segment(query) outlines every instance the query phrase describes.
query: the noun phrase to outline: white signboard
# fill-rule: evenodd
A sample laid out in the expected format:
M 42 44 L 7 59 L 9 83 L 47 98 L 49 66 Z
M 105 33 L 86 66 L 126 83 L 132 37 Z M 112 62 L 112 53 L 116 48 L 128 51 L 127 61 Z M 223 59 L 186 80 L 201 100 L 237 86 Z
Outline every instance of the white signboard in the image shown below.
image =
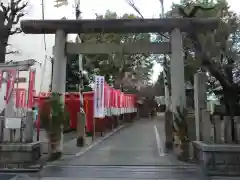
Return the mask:
M 104 76 L 95 76 L 95 80 L 94 97 L 94 117 L 97 118 L 103 118 L 105 117 L 104 102 Z
M 5 128 L 10 129 L 20 129 L 21 127 L 21 118 L 6 118 L 5 121 Z

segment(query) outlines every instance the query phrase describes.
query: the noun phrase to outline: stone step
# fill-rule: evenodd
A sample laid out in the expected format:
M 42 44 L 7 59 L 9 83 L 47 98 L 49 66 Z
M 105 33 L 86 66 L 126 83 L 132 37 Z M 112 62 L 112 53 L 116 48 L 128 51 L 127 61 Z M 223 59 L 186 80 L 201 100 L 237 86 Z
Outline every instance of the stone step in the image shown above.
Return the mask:
M 111 180 L 115 179 L 117 180 L 124 179 L 128 180 L 133 179 L 156 179 L 163 180 L 161 179 L 170 180 L 181 180 L 183 179 L 200 180 L 203 178 L 202 174 L 196 166 L 56 166 L 52 165 L 50 166 L 46 166 L 39 175 L 45 180 L 56 179 L 63 180 L 68 179 L 72 180 L 80 178 L 84 180 L 88 180 L 94 179 L 99 180 L 106 179 Z

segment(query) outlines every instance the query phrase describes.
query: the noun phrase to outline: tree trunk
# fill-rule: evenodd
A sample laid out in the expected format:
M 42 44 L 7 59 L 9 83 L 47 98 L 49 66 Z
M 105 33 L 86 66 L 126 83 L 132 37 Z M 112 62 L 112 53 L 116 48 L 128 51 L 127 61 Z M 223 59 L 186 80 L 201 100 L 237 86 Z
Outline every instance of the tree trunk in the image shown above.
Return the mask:
M 0 63 L 5 63 L 6 49 L 5 42 L 2 42 L 2 38 L 0 36 Z
M 3 11 L 0 11 L 0 63 L 4 63 L 5 61 L 6 44 L 6 42 L 4 36 L 6 31 L 5 30 L 5 24 L 4 26 L 5 17 Z
M 122 87 L 123 80 L 125 72 L 124 74 L 124 72 L 120 72 L 116 78 L 116 79 L 114 83 L 114 88 L 119 89 Z

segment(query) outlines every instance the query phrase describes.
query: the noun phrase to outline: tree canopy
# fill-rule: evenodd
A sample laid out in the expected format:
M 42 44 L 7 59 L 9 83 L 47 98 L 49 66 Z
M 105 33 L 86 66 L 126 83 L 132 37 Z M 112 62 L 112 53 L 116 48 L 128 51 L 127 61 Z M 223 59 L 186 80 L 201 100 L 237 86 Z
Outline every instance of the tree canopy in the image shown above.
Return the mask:
M 193 74 L 197 71 L 201 71 L 208 72 L 209 84 L 216 86 L 220 89 L 224 97 L 224 101 L 229 113 L 234 115 L 239 107 L 239 99 L 237 98 L 240 91 L 240 85 L 238 81 L 239 65 L 239 29 L 239 16 L 230 10 L 227 1 L 223 0 L 220 1 L 186 0 L 181 2 L 181 4 L 173 4 L 172 9 L 167 14 L 168 17 L 177 16 L 181 18 L 194 17 L 201 17 L 205 18 L 212 17 L 216 17 L 220 19 L 218 28 L 213 32 L 206 33 L 202 34 L 198 33 L 189 33 L 184 35 L 184 49 L 185 59 L 190 65 L 189 58 L 192 61 L 196 71 L 192 71 Z
M 104 75 L 108 83 L 118 88 L 122 85 L 126 88 L 131 88 L 136 85 L 145 81 L 149 81 L 150 76 L 152 72 L 153 60 L 149 54 L 136 54 L 132 55 L 126 54 L 122 54 L 121 52 L 117 54 L 107 54 L 85 55 L 83 57 L 83 64 L 84 68 L 91 74 Z M 80 36 L 83 43 L 89 42 L 96 43 L 113 43 L 120 44 L 128 42 L 150 41 L 150 34 L 146 33 L 134 34 L 126 34 L 104 33 L 99 34 L 81 34 Z M 108 10 L 104 15 L 100 15 L 96 14 L 96 19 L 106 19 L 129 18 L 140 18 L 132 14 L 125 14 L 120 17 L 114 12 Z

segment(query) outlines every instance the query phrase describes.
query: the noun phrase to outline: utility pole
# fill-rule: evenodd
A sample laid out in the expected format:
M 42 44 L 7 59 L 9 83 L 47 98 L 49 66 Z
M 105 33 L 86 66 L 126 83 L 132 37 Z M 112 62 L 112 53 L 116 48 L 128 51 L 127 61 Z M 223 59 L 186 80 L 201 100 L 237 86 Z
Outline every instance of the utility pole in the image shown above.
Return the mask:
M 168 149 L 172 149 L 173 145 L 173 136 L 172 119 L 173 119 L 171 111 L 171 107 L 170 90 L 170 77 L 169 72 L 167 55 L 165 54 L 164 53 L 163 66 L 163 74 L 164 80 L 165 98 L 165 103 L 166 107 L 165 112 L 165 124 L 164 122 L 165 128 L 165 148 Z M 164 0 L 159 0 L 159 1 L 161 4 L 161 12 L 160 17 L 163 18 L 165 17 L 164 12 Z M 164 39 L 164 38 L 162 35 L 161 38 L 162 42 Z
M 164 84 L 165 92 L 165 97 L 166 111 L 169 111 L 170 109 L 170 93 L 169 90 L 170 92 L 169 84 L 170 86 L 169 82 L 170 80 L 169 76 L 169 72 L 167 56 L 168 55 L 164 54 L 163 67 Z M 164 12 L 164 0 L 159 0 L 161 4 L 161 12 L 160 17 L 163 18 L 165 17 Z M 163 36 L 162 36 L 161 37 L 162 42 L 164 38 Z

